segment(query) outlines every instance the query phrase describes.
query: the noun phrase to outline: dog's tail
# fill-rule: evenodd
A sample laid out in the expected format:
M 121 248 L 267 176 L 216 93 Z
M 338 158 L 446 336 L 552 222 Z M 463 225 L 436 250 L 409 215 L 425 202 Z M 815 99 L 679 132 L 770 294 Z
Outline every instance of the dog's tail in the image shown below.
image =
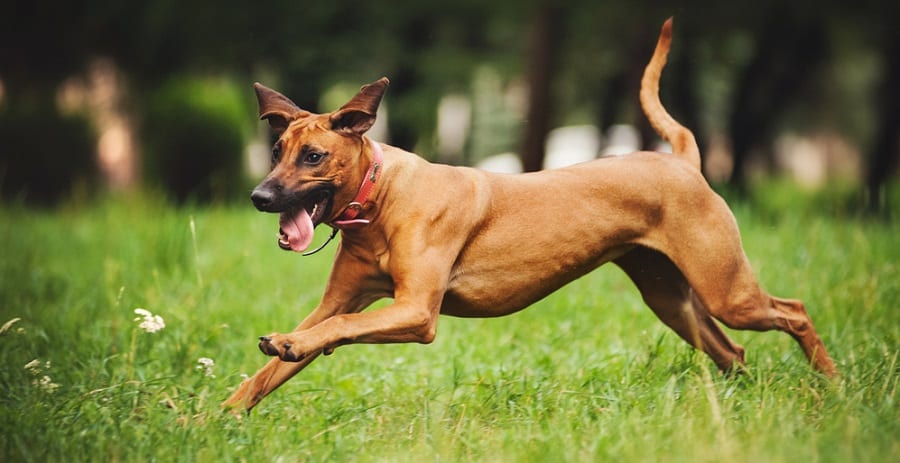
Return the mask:
M 692 132 L 677 122 L 664 108 L 659 98 L 659 82 L 662 70 L 665 66 L 672 39 L 672 27 L 673 19 L 669 18 L 663 25 L 660 34 L 654 53 L 644 72 L 641 83 L 640 100 L 642 108 L 650 123 L 660 136 L 670 143 L 675 154 L 689 162 L 699 170 L 701 166 L 699 150 L 696 141 Z

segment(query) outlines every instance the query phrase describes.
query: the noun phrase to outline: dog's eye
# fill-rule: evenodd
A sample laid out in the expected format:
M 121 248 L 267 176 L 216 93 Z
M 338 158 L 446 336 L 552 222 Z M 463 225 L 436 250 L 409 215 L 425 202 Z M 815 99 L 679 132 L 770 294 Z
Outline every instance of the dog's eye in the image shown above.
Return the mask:
M 325 156 L 325 154 L 317 152 L 310 152 L 305 156 L 304 162 L 309 165 L 316 165 L 322 162 Z
M 280 159 L 281 155 L 282 148 L 281 147 L 281 143 L 279 142 L 274 145 L 272 149 L 272 165 L 277 164 Z

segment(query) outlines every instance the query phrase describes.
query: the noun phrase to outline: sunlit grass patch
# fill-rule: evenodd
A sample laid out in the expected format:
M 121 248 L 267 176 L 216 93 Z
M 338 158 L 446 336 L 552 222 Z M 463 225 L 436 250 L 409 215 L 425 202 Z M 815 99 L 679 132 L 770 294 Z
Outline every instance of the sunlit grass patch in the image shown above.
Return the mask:
M 334 247 L 317 257 L 303 258 L 276 248 L 277 218 L 243 207 L 173 208 L 151 197 L 137 197 L 47 212 L 14 207 L 0 208 L 0 362 L 0 445 L 3 461 L 278 461 L 689 461 L 889 461 L 900 451 L 897 400 L 900 342 L 900 252 L 893 223 L 838 219 L 813 211 L 757 217 L 753 205 L 735 205 L 747 253 L 764 286 L 777 295 L 802 298 L 843 375 L 832 383 L 813 372 L 793 340 L 781 333 L 727 332 L 748 349 L 749 372 L 725 377 L 657 320 L 619 269 L 605 266 L 522 312 L 504 318 L 480 320 L 441 318 L 433 345 L 346 346 L 315 362 L 240 421 L 218 408 L 238 383 L 267 360 L 255 347 L 257 335 L 291 329 L 317 303 L 325 284 Z M 140 325 L 155 318 L 157 330 L 151 333 Z

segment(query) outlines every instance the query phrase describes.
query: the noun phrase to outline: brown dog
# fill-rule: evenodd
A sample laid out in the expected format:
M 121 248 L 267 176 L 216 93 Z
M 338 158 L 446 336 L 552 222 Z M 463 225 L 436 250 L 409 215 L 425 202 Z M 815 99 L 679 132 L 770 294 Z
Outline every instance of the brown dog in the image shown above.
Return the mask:
M 262 211 L 280 213 L 280 247 L 300 252 L 309 247 L 315 225 L 323 222 L 341 231 L 342 238 L 322 302 L 293 332 L 260 337 L 259 349 L 275 358 L 242 384 L 224 406 L 249 409 L 321 354 L 350 343 L 429 343 L 435 338 L 438 316 L 495 317 L 519 311 L 610 260 L 622 268 L 636 284 L 649 308 L 684 340 L 709 355 L 721 370 L 743 363 L 744 349 L 730 340 L 714 320 L 736 329 L 785 331 L 796 339 L 815 368 L 830 377 L 837 372 L 801 302 L 771 297 L 758 286 L 743 250 L 736 222 L 724 201 L 710 189 L 700 172 L 700 157 L 693 135 L 666 112 L 658 98 L 658 82 L 671 43 L 671 19 L 664 24 L 655 52 L 644 73 L 640 97 L 644 112 L 658 133 L 672 144 L 674 154 L 639 152 L 620 157 L 605 158 L 561 169 L 518 175 L 497 175 L 469 168 L 430 164 L 414 154 L 369 140 L 364 134 L 371 127 L 388 80 L 384 78 L 366 86 L 340 110 L 320 115 L 301 110 L 282 94 L 256 84 L 260 112 L 279 137 L 273 152 L 272 171 L 252 193 L 253 204 Z M 380 298 L 393 298 L 393 304 L 373 311 L 361 311 Z

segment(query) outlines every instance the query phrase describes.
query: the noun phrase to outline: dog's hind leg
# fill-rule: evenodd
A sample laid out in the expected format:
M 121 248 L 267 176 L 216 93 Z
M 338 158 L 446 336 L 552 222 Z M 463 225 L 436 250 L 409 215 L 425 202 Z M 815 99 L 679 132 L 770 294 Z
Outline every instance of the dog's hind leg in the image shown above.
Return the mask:
M 778 298 L 770 295 L 757 286 L 754 279 L 753 285 L 745 286 L 744 290 L 737 289 L 730 294 L 716 293 L 717 285 L 713 285 L 713 291 L 698 288 L 698 291 L 706 291 L 701 294 L 708 302 L 711 314 L 727 326 L 734 329 L 761 331 L 777 330 L 788 333 L 798 342 L 811 365 L 826 376 L 833 377 L 837 375 L 837 369 L 815 329 L 811 318 L 806 311 L 802 301 Z M 734 283 L 735 288 L 740 288 L 740 283 Z M 741 281 L 751 276 L 737 279 Z M 750 273 L 748 268 L 745 272 Z
M 814 327 L 812 320 L 800 301 L 777 298 L 768 294 L 761 288 L 743 251 L 736 224 L 732 221 L 715 220 L 726 215 L 724 202 L 719 202 L 719 211 L 700 211 L 695 215 L 707 219 L 682 222 L 689 228 L 682 228 L 675 236 L 691 236 L 691 240 L 671 239 L 666 249 L 672 261 L 680 270 L 710 314 L 729 328 L 759 331 L 778 330 L 790 334 L 800 345 L 812 366 L 827 376 L 835 376 L 837 371 Z
M 726 371 L 744 362 L 744 349 L 730 339 L 714 321 L 681 272 L 668 257 L 658 251 L 639 246 L 614 261 L 632 280 L 639 289 L 646 304 L 651 308 L 661 321 L 672 329 L 689 344 L 701 350 L 709 356 L 721 370 Z

